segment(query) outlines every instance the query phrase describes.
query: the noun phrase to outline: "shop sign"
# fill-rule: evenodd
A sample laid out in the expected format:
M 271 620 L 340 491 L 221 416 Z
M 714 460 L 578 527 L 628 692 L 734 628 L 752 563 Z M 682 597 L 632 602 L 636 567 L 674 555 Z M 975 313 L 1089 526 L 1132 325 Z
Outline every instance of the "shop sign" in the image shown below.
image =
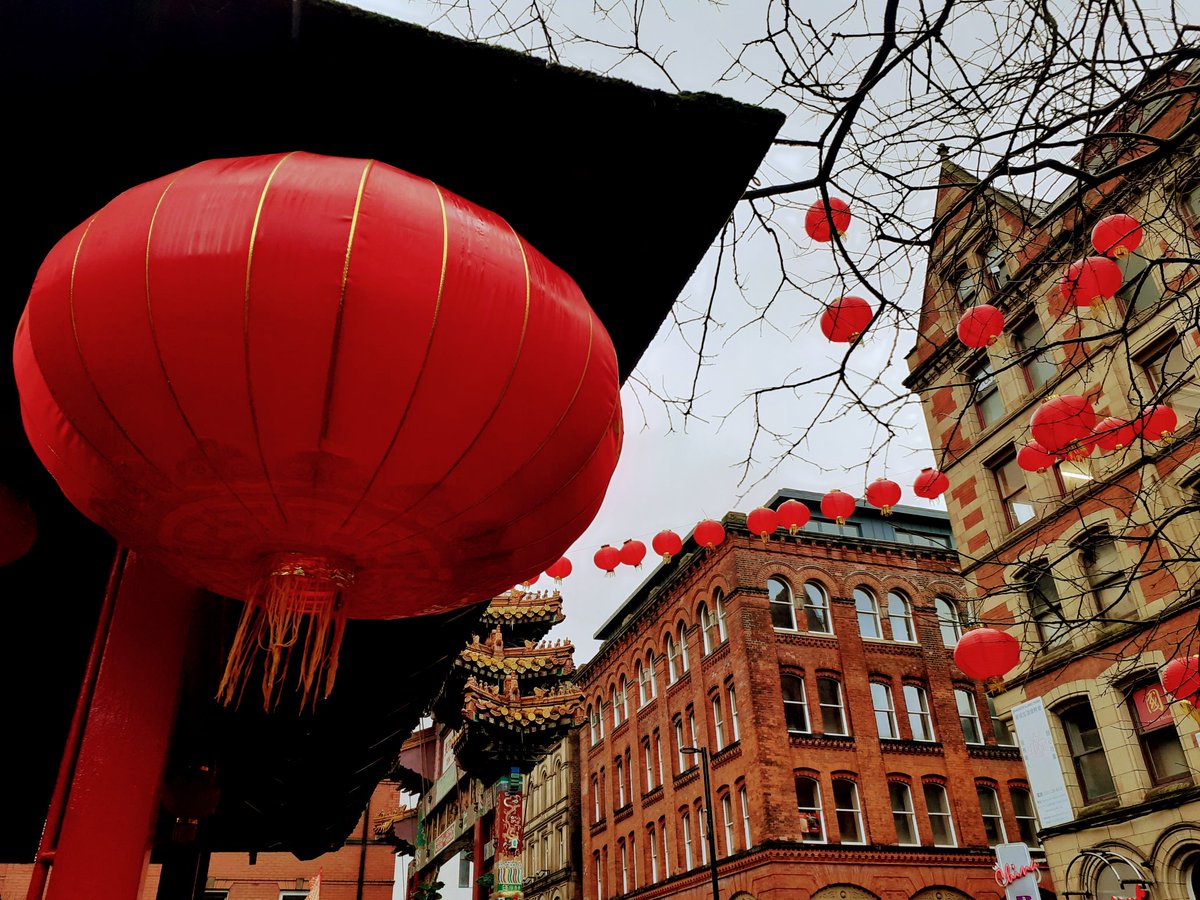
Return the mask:
M 1013 707 L 1013 722 L 1018 735 L 1021 755 L 1024 761 L 1033 798 L 1041 826 L 1046 828 L 1072 821 L 1074 817 L 1042 698 L 1038 697 Z
M 1038 882 L 1040 878 L 1040 864 L 1032 859 L 1028 846 L 1022 842 L 998 844 L 995 848 L 996 862 L 993 868 L 996 881 L 1005 891 L 1006 900 L 1038 900 L 1039 896 Z

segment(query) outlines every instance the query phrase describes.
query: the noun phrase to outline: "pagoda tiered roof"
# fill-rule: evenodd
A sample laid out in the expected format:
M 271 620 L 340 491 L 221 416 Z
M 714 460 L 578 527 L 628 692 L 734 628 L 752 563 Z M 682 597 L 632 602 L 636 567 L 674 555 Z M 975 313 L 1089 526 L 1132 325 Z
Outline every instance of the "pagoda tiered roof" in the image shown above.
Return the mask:
M 560 592 L 555 589 L 547 591 L 526 591 L 512 590 L 493 599 L 487 608 L 480 623 L 489 629 L 497 626 L 524 631 L 531 625 L 539 630 L 533 637 L 541 637 L 552 627 L 564 620 L 563 603 Z
M 478 635 L 473 635 L 471 644 L 460 654 L 455 663 L 456 668 L 487 681 L 498 682 L 511 672 L 521 681 L 569 676 L 574 672 L 573 645 L 567 640 L 533 642 L 529 639 L 517 646 L 496 645 L 498 630 L 489 637 L 488 642 L 481 641 Z
M 528 694 L 521 694 L 515 675 L 511 673 L 506 676 L 504 687 L 497 689 L 470 676 L 463 691 L 463 718 L 468 723 L 485 723 L 506 729 L 527 732 L 574 727 L 582 702 L 583 692 L 569 681 L 547 689 L 535 688 Z

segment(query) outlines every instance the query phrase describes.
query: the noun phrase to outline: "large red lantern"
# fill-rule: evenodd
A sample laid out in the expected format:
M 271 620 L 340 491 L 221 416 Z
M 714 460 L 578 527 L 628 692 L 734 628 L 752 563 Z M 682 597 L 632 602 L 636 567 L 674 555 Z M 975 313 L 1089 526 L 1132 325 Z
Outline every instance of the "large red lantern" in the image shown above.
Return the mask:
M 770 535 L 778 528 L 779 523 L 776 511 L 768 507 L 760 507 L 751 511 L 747 517 L 747 528 L 753 534 L 760 537 L 765 544 L 768 540 Z
M 846 296 L 830 304 L 822 315 L 820 325 L 823 334 L 832 342 L 849 343 L 858 338 L 871 322 L 873 315 L 872 307 L 864 299 L 854 296 Z
M 970 630 L 962 636 L 954 650 L 954 660 L 959 669 L 971 678 L 982 681 L 1003 676 L 1020 662 L 1020 650 L 1018 640 L 1007 632 L 991 628 L 983 627 Z
M 866 490 L 866 499 L 872 505 L 881 509 L 882 516 L 890 516 L 892 512 L 892 507 L 898 504 L 902 496 L 902 489 L 898 483 L 884 478 L 880 478 L 869 484 Z
M 1161 683 L 1165 691 L 1178 701 L 1185 701 L 1195 706 L 1200 706 L 1200 656 L 1175 658 L 1162 669 Z
M 1034 441 L 1026 444 L 1018 451 L 1016 460 L 1019 467 L 1023 470 L 1029 472 L 1042 472 L 1054 466 L 1058 461 L 1057 457 L 1049 453 L 1038 443 Z
M 1094 256 L 1075 261 L 1068 268 L 1059 285 L 1060 294 L 1069 304 L 1086 307 L 1096 301 L 1113 297 L 1120 290 L 1123 278 L 1120 269 L 1115 262 L 1104 256 Z
M 940 496 L 948 490 L 950 485 L 948 477 L 944 473 L 932 468 L 924 468 L 914 481 L 913 491 L 915 495 L 922 498 L 932 500 Z
M 329 693 L 345 618 L 392 618 L 446 611 L 496 595 L 554 562 L 590 522 L 600 505 L 622 445 L 618 369 L 612 342 L 573 281 L 517 235 L 503 219 L 425 180 L 376 162 L 295 154 L 204 162 L 124 193 L 58 243 L 41 267 L 17 333 L 14 357 L 24 423 L 34 448 L 71 502 L 120 541 L 191 583 L 247 601 L 220 692 L 226 702 L 237 696 L 256 647 L 269 647 L 264 692 L 268 706 L 292 647 L 300 660 L 305 696 Z M 306 638 L 294 639 L 302 618 L 310 624 Z
M 810 519 L 811 515 L 810 511 L 806 505 L 794 499 L 789 499 L 780 505 L 777 511 L 777 519 L 779 527 L 786 527 L 791 535 L 795 535 Z
M 656 554 L 660 555 L 665 563 L 671 562 L 672 558 L 682 552 L 682 540 L 676 532 L 666 529 L 656 534 L 652 541 L 652 548 Z
M 834 229 L 840 235 L 845 235 L 852 219 L 848 204 L 839 198 L 829 198 L 828 207 L 823 199 L 816 201 L 807 211 L 805 217 L 805 229 L 810 238 L 819 242 L 831 242 Z
M 720 522 L 710 519 L 706 519 L 697 524 L 693 532 L 693 538 L 699 546 L 711 550 L 723 542 L 725 538 L 725 531 Z
M 833 489 L 822 498 L 821 503 L 822 514 L 835 521 L 841 527 L 853 514 L 856 508 L 856 501 L 854 497 L 837 489 Z
M 986 304 L 980 304 L 971 307 L 964 312 L 957 326 L 957 335 L 963 344 L 972 348 L 980 348 L 992 345 L 1003 331 L 1005 322 L 1003 313 L 996 307 Z
M 20 559 L 32 548 L 37 536 L 37 523 L 35 515 L 30 505 L 4 485 L 0 485 L 0 566 L 6 565 Z
M 642 562 L 646 554 L 646 546 L 642 541 L 634 539 L 630 539 L 625 541 L 620 550 L 620 560 L 623 564 L 637 568 L 640 568 Z
M 1103 217 L 1092 230 L 1092 243 L 1099 254 L 1120 258 L 1136 251 L 1141 244 L 1144 236 L 1141 223 L 1133 217 L 1125 214 L 1115 214 Z
M 1170 439 L 1176 429 L 1178 421 L 1176 413 L 1171 407 L 1159 404 L 1150 407 L 1132 423 L 1134 432 L 1150 441 L 1166 441 Z
M 547 568 L 545 574 L 555 580 L 556 584 L 561 584 L 562 580 L 569 576 L 573 570 L 572 563 L 567 557 L 563 556 Z
M 594 555 L 594 562 L 596 566 L 605 572 L 609 576 L 614 575 L 616 567 L 621 564 L 621 555 L 618 549 L 608 544 L 604 544 Z
M 1121 418 L 1109 416 L 1099 421 L 1094 427 L 1092 438 L 1096 446 L 1103 452 L 1112 452 L 1130 445 L 1135 437 L 1134 425 Z
M 1059 455 L 1076 443 L 1090 437 L 1096 422 L 1096 416 L 1091 403 L 1085 397 L 1077 395 L 1064 395 L 1050 398 L 1039 406 L 1032 416 L 1030 425 L 1033 438 L 1049 452 Z

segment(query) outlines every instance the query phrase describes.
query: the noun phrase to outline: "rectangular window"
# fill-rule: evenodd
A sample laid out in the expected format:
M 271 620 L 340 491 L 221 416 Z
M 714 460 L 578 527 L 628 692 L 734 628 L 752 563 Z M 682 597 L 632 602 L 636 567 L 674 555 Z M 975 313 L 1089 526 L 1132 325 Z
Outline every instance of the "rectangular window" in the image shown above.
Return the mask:
M 689 871 L 693 866 L 693 853 L 691 829 L 690 814 L 684 813 L 682 817 L 683 861 L 683 865 L 684 871 Z
M 855 588 L 853 594 L 860 634 L 864 638 L 883 638 L 881 622 L 877 600 L 872 593 L 862 588 Z
M 739 797 L 742 814 L 743 828 L 743 835 L 746 849 L 749 849 L 752 845 L 750 823 L 750 816 L 748 804 L 748 799 L 746 787 L 739 788 Z
M 1158 682 L 1136 688 L 1129 697 L 1129 705 L 1139 743 L 1153 782 L 1158 784 L 1191 779 L 1190 773 L 1165 693 Z
M 1029 791 L 1022 788 L 1011 788 L 1010 793 L 1019 834 L 1020 840 L 1031 848 L 1039 848 L 1039 842 L 1037 838 L 1038 824 L 1035 811 Z
M 1080 545 L 1080 563 L 1088 582 L 1096 609 L 1103 617 L 1115 617 L 1120 616 L 1128 598 L 1126 573 L 1123 569 L 1116 542 L 1105 529 L 1089 532 Z
M 932 718 L 927 695 L 923 687 L 912 685 L 905 685 L 902 690 L 913 740 L 930 742 L 936 740 L 933 727 Z
M 983 741 L 975 699 L 974 695 L 969 691 L 963 689 L 955 688 L 956 703 L 965 742 L 969 744 L 982 744 Z
M 1001 843 L 1005 843 L 1007 839 L 996 791 L 990 787 L 978 786 L 977 791 L 986 837 L 989 847 L 994 847 Z
M 773 627 L 778 630 L 792 631 L 796 630 L 795 612 L 791 590 L 785 582 L 778 578 L 770 578 L 767 583 L 770 609 Z
M 663 784 L 663 770 L 661 754 L 661 742 L 658 731 L 656 729 L 654 737 L 655 760 L 656 766 L 656 776 L 655 783 L 659 785 Z
M 599 788 L 598 778 L 593 776 L 591 783 L 591 787 L 593 798 L 594 815 L 593 822 L 596 823 L 600 822 L 603 817 L 601 792 Z
M 1122 288 L 1117 292 L 1122 308 L 1134 316 L 1156 305 L 1161 297 L 1158 281 L 1157 265 L 1134 252 L 1116 260 L 1118 266 L 1122 273 Z
M 890 687 L 873 681 L 870 686 L 878 735 L 881 739 L 896 739 L 898 735 Z
M 905 596 L 893 591 L 888 591 L 888 614 L 893 640 L 898 642 L 913 643 L 917 642 L 915 627 L 912 615 L 911 604 Z
M 644 759 L 644 763 L 646 783 L 646 791 L 648 792 L 654 789 L 655 785 L 654 774 L 652 762 L 651 748 L 649 738 L 642 743 L 642 748 Z
M 1059 713 L 1081 792 L 1085 803 L 1089 803 L 1115 795 L 1116 790 L 1106 758 L 1100 734 L 1090 704 L 1081 701 Z
M 690 740 L 689 747 L 698 747 L 695 719 L 694 711 L 689 708 L 687 718 L 689 737 Z
M 805 735 L 811 732 L 805 690 L 805 682 L 803 677 L 783 673 L 781 677 L 786 726 L 789 734 L 800 735 Z
M 716 742 L 716 746 L 718 750 L 724 748 L 726 744 L 723 715 L 719 696 L 714 696 L 711 701 Z
M 557 858 L 559 867 L 566 867 L 569 863 L 566 850 L 566 830 L 564 825 L 557 828 Z
M 923 791 L 930 820 L 933 842 L 935 846 L 950 847 L 957 846 L 949 804 L 945 788 L 938 784 L 924 784 Z
M 725 794 L 721 799 L 721 804 L 724 830 L 725 850 L 727 856 L 731 855 L 735 852 L 734 843 L 734 837 L 732 803 L 729 795 Z
M 898 845 L 912 846 L 920 844 L 917 827 L 917 823 L 910 790 L 908 785 L 898 782 L 889 782 L 889 792 Z
M 1035 514 L 1024 473 L 1017 464 L 1015 453 L 1010 450 L 1001 457 L 988 462 L 987 466 L 991 471 L 1005 515 L 1008 529 L 1012 530 L 1033 519 Z
M 669 836 L 665 818 L 660 818 L 660 833 L 662 856 L 665 877 L 670 877 Z
M 972 399 L 980 427 L 987 428 L 1004 415 L 1003 401 L 990 362 L 986 359 L 970 370 L 968 374 L 972 389 Z
M 650 854 L 651 883 L 657 883 L 659 879 L 658 862 L 658 847 L 656 841 L 655 828 L 652 823 L 648 828 L 648 843 Z
M 818 697 L 821 710 L 823 729 L 825 735 L 843 736 L 848 735 L 845 718 L 840 684 L 836 679 L 828 677 L 818 677 Z
M 992 283 L 993 289 L 998 291 L 1006 285 L 1010 278 L 1005 261 L 1007 255 L 1002 245 L 994 239 L 984 247 L 983 257 L 985 270 Z
M 732 742 L 736 742 L 740 741 L 740 725 L 736 698 L 735 687 L 731 684 L 728 688 L 728 697 L 731 731 Z
M 1030 570 L 1025 574 L 1026 594 L 1039 639 L 1047 649 L 1061 645 L 1069 639 L 1068 624 L 1063 614 L 1055 580 L 1050 568 L 1044 564 Z
M 1200 407 L 1200 387 L 1196 384 L 1193 365 L 1185 355 L 1183 342 L 1176 334 L 1172 333 L 1137 355 L 1136 362 L 1141 371 L 1140 383 L 1135 385 L 1132 400 L 1136 408 L 1140 410 L 1155 403 L 1164 403 L 1172 408 L 1177 415 L 1179 428 L 1183 428 L 1195 421 Z
M 865 844 L 865 839 L 856 786 L 854 782 L 847 779 L 834 779 L 833 784 L 834 799 L 841 844 Z
M 622 893 L 628 892 L 629 888 L 627 849 L 625 841 L 619 842 L 621 877 Z
M 977 273 L 964 266 L 956 270 L 951 276 L 951 282 L 954 288 L 960 306 L 965 309 L 975 304 L 979 288 L 979 277 Z
M 597 899 L 605 897 L 603 887 L 603 873 L 599 853 L 594 853 L 594 863 L 596 875 Z
M 989 695 L 986 699 L 993 729 L 993 734 L 998 745 L 1005 746 L 1017 746 L 1016 735 L 1011 726 L 1009 720 L 1000 717 L 996 710 L 994 699 Z
M 819 784 L 816 779 L 808 777 L 797 777 L 796 782 L 796 793 L 798 810 L 801 818 L 801 837 L 803 842 L 825 843 L 825 831 Z
M 1035 391 L 1054 378 L 1057 372 L 1050 349 L 1045 347 L 1046 339 L 1045 332 L 1040 320 L 1035 315 L 1019 323 L 1014 330 L 1014 340 L 1017 352 L 1021 359 L 1021 367 L 1024 374 L 1027 386 L 1031 391 Z
M 622 809 L 626 804 L 625 780 L 624 777 L 622 761 L 617 759 L 614 765 L 614 775 L 617 783 L 616 802 L 615 809 Z
M 708 841 L 707 822 L 703 807 L 697 805 L 696 810 L 697 831 L 699 835 L 700 857 L 700 865 L 707 865 L 709 860 L 708 853 L 709 848 Z

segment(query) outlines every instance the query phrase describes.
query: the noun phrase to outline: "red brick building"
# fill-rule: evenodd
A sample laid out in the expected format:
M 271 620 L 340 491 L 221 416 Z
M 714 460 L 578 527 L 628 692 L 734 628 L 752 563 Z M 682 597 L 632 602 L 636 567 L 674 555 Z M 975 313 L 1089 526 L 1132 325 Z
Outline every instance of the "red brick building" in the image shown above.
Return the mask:
M 861 506 L 843 530 L 817 513 L 819 494 L 783 490 L 770 505 L 795 497 L 814 510 L 813 521 L 793 537 L 781 530 L 766 544 L 750 536 L 739 513 L 726 516 L 727 540 L 713 551 L 698 550 L 690 539 L 680 557 L 660 567 L 597 633 L 604 645 L 577 676 L 589 704 L 587 724 L 580 730 L 585 899 L 712 896 L 699 756 L 680 752 L 686 746 L 711 751 L 712 801 L 720 897 L 741 900 L 992 898 L 1003 896 L 993 878 L 991 844 L 1033 835 L 1035 827 L 1022 765 L 1005 724 L 990 715 L 986 693 L 955 668 L 949 648 L 961 633 L 959 605 L 966 595 L 944 514 L 901 506 L 889 519 Z

